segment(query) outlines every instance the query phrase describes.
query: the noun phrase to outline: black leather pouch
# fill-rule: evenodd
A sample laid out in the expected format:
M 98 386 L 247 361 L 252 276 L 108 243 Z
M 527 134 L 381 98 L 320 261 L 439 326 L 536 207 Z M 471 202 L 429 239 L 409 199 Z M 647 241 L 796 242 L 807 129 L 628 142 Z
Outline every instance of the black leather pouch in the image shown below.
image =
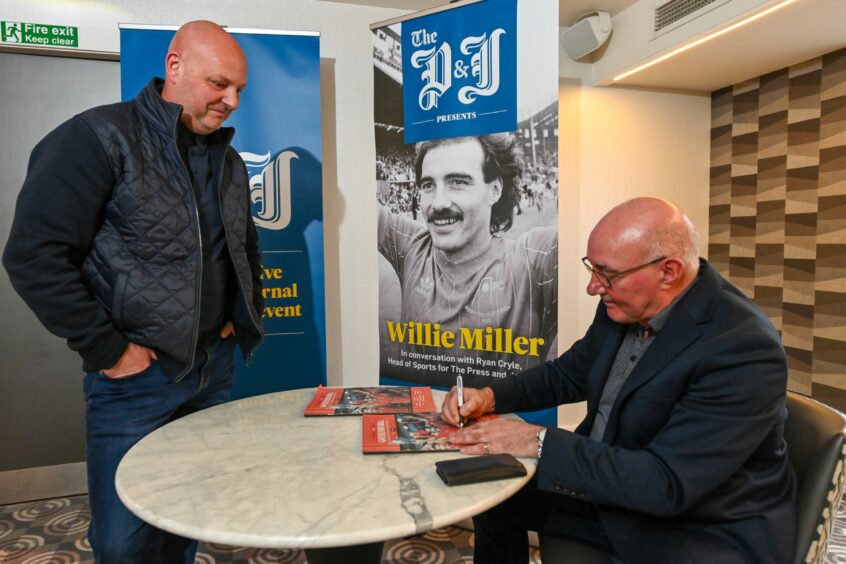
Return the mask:
M 444 482 L 449 486 L 461 485 L 525 476 L 527 472 L 522 463 L 510 454 L 496 454 L 441 461 L 435 463 L 437 473 Z

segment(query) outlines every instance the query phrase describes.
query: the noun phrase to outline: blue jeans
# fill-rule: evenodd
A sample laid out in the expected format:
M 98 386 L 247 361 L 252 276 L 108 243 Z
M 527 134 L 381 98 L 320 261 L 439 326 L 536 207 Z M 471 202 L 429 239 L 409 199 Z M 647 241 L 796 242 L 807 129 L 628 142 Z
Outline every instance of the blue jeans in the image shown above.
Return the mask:
M 98 373 L 87 373 L 84 382 L 87 442 L 86 452 L 91 520 L 88 536 L 97 563 L 192 563 L 197 549 L 197 542 L 158 529 L 141 520 L 128 511 L 117 496 L 114 481 L 118 464 L 127 451 L 144 436 L 173 420 L 201 409 L 229 401 L 234 379 L 233 353 L 236 339 L 232 337 L 225 340 L 217 338 L 207 346 L 198 349 L 194 366 L 182 380 L 173 383 L 155 361 L 143 372 L 126 378 L 112 379 Z

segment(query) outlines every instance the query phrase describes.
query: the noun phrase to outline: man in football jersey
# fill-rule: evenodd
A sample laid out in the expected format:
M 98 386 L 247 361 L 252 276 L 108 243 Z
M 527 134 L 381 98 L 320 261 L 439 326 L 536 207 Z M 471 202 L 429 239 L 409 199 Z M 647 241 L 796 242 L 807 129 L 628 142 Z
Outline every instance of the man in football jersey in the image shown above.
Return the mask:
M 471 137 L 449 138 L 418 143 L 416 150 L 415 174 L 420 200 L 420 221 L 379 208 L 378 248 L 397 273 L 401 288 L 401 318 L 388 320 L 388 335 L 407 352 L 413 350 L 432 355 L 473 355 L 475 362 L 464 366 L 466 379 L 472 382 L 488 381 L 496 370 L 500 376 L 515 373 L 545 360 L 552 350 L 557 328 L 557 231 L 553 228 L 534 228 L 512 240 L 501 236 L 512 226 L 518 195 L 516 184 L 521 174 L 522 161 L 513 135 L 508 132 Z M 449 331 L 456 336 L 453 346 L 420 345 L 421 335 L 413 342 L 407 323 L 424 324 L 429 331 Z M 430 363 L 430 368 L 417 368 L 415 381 L 444 385 L 454 384 L 455 373 Z M 406 380 L 410 372 L 389 364 L 382 367 L 382 375 Z M 514 346 L 517 338 L 523 346 Z

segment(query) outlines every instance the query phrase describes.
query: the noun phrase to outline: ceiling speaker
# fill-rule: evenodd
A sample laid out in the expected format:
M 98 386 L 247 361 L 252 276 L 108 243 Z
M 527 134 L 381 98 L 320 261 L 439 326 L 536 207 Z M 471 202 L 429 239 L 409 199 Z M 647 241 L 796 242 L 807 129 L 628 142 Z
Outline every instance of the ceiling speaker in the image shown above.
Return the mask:
M 596 11 L 581 16 L 573 25 L 562 32 L 562 41 L 564 49 L 571 59 L 578 60 L 600 48 L 608 39 L 612 30 L 611 16 L 606 12 Z

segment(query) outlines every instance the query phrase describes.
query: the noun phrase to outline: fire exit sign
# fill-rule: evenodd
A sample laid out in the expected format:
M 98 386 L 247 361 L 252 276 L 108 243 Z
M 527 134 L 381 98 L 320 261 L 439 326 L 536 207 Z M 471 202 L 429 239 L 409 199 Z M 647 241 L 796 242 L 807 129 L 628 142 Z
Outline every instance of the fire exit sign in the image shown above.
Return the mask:
M 0 41 L 9 44 L 31 45 L 49 47 L 69 47 L 78 48 L 79 44 L 78 31 L 77 27 L 9 21 L 0 21 Z

